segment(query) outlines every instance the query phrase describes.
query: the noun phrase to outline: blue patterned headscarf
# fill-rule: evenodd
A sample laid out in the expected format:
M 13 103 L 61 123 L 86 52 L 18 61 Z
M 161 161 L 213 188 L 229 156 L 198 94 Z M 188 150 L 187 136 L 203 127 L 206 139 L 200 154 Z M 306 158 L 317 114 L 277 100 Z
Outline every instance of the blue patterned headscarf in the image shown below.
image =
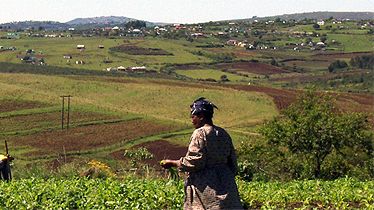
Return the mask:
M 218 107 L 209 101 L 204 98 L 205 97 L 201 97 L 196 100 L 190 105 L 191 109 L 191 115 L 204 114 L 209 117 L 211 118 L 213 117 L 214 109 L 214 108 L 218 109 Z

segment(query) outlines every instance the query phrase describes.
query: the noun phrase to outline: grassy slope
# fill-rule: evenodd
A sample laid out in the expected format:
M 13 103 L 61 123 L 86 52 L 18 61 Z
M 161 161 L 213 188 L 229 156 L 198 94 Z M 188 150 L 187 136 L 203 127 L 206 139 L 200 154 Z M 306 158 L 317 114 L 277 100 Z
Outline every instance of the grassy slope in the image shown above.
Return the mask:
M 48 65 L 64 67 L 70 67 L 88 69 L 101 70 L 108 67 L 145 65 L 150 66 L 165 63 L 178 63 L 201 62 L 209 62 L 209 59 L 203 57 L 195 56 L 189 52 L 196 48 L 192 46 L 188 46 L 186 42 L 182 41 L 175 41 L 171 42 L 167 40 L 155 39 L 133 40 L 128 40 L 127 44 L 133 44 L 145 47 L 156 48 L 160 48 L 165 50 L 174 54 L 173 56 L 155 56 L 129 55 L 124 53 L 110 52 L 109 48 L 123 44 L 124 44 L 123 39 L 110 39 L 91 37 L 87 38 L 81 37 L 74 37 L 72 38 L 65 37 L 61 38 L 26 38 L 15 40 L 2 40 L 1 45 L 7 47 L 13 46 L 18 49 L 15 51 L 11 51 L 1 52 L 0 61 L 16 63 L 21 63 L 20 59 L 16 57 L 17 53 L 24 56 L 27 49 L 32 49 L 35 51 L 35 55 L 44 57 Z M 69 53 L 73 57 L 69 63 L 62 56 Z M 83 44 L 86 48 L 83 52 L 75 48 L 79 44 Z M 85 61 L 85 65 L 76 65 L 74 61 L 81 60 Z M 114 62 L 107 64 L 103 63 L 104 58 Z M 102 44 L 106 47 L 103 50 L 98 48 L 98 44 Z
M 248 78 L 234 74 L 211 69 L 200 69 L 196 70 L 177 70 L 176 73 L 182 75 L 192 78 L 197 79 L 207 79 L 209 78 L 217 80 L 215 81 L 220 81 L 222 75 L 226 75 L 229 80 L 232 81 L 238 81 L 249 80 Z
M 251 92 L 235 91 L 229 89 L 205 86 L 204 88 L 200 88 L 196 85 L 186 86 L 188 83 L 180 83 L 180 85 L 168 84 L 167 80 L 160 83 L 156 80 L 148 79 L 125 79 L 121 82 L 115 82 L 84 79 L 82 80 L 75 77 L 65 77 L 19 74 L 0 74 L 0 88 L 5 91 L 0 92 L 0 98 L 20 98 L 45 102 L 52 103 L 56 105 L 60 104 L 60 95 L 69 94 L 73 95 L 72 102 L 74 106 L 89 106 L 111 111 L 121 114 L 133 113 L 151 117 L 185 123 L 189 122 L 188 105 L 195 99 L 200 96 L 204 96 L 215 102 L 220 108 L 217 112 L 215 119 L 217 123 L 223 126 L 231 126 L 255 122 L 259 122 L 276 114 L 276 110 L 270 98 L 266 96 Z

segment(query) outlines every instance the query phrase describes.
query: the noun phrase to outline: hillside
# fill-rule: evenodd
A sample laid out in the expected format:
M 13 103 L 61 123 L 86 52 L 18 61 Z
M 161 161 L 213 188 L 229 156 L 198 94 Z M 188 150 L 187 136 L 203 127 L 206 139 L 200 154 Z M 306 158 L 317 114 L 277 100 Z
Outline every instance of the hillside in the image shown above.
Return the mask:
M 66 24 L 71 25 L 95 25 L 95 26 L 99 25 L 103 25 L 110 26 L 120 24 L 124 24 L 132 21 L 136 21 L 137 19 L 125 17 L 123 16 L 99 16 L 101 17 L 82 18 L 77 18 L 73 20 L 66 22 Z M 152 26 L 157 24 L 151 22 L 145 21 L 147 26 Z
M 270 20 L 274 20 L 278 18 L 282 19 L 283 20 L 294 20 L 299 21 L 305 19 L 316 19 L 314 20 L 327 19 L 331 17 L 332 17 L 339 20 L 349 19 L 350 20 L 365 20 L 374 19 L 374 12 L 336 12 L 321 11 L 317 12 L 300 13 L 290 14 L 286 14 L 273 16 L 263 17 L 253 17 L 249 19 L 244 19 L 242 20 L 247 20 L 249 21 L 266 19 Z

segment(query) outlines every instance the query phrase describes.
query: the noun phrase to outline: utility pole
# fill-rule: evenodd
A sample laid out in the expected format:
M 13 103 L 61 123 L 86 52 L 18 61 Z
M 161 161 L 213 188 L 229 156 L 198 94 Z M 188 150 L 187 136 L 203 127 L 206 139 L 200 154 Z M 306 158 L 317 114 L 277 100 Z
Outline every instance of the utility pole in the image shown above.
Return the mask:
M 61 119 L 61 128 L 63 131 L 64 127 L 64 121 L 65 115 L 64 117 L 65 109 L 65 98 L 67 98 L 67 109 L 68 107 L 67 114 L 67 123 L 66 128 L 69 129 L 70 121 L 70 98 L 73 96 L 69 95 L 68 95 L 59 96 L 62 98 L 62 102 Z

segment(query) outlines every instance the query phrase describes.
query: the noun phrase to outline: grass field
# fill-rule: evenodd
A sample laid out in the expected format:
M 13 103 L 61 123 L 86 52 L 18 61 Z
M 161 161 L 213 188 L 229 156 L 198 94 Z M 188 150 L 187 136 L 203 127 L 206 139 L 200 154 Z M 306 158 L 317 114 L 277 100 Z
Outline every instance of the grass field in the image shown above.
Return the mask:
M 328 34 L 328 39 L 331 40 L 335 40 L 342 43 L 343 45 L 342 51 L 347 52 L 365 52 L 369 51 L 373 52 L 374 50 L 374 40 L 373 36 L 367 35 L 361 35 L 341 34 Z
M 226 75 L 228 79 L 228 80 L 233 81 L 241 82 L 250 80 L 248 78 L 234 74 L 211 69 L 200 69 L 196 70 L 177 70 L 176 73 L 192 78 L 197 79 L 213 79 L 217 81 L 220 81 L 222 75 Z
M 12 40 L 4 40 L 1 44 L 5 47 L 15 46 L 18 49 L 14 51 L 5 51 L 0 53 L 0 62 L 4 62 L 21 63 L 20 58 L 17 58 L 17 55 L 24 57 L 27 49 L 33 49 L 36 56 L 43 57 L 48 65 L 64 67 L 71 67 L 83 69 L 101 70 L 109 67 L 128 66 L 134 66 L 145 65 L 156 69 L 159 64 L 170 63 L 209 62 L 210 60 L 204 57 L 194 55 L 189 52 L 196 48 L 185 43 L 187 42 L 179 41 L 171 42 L 166 40 L 158 39 L 126 40 L 126 44 L 136 45 L 162 49 L 174 54 L 169 56 L 157 56 L 135 55 L 129 55 L 124 53 L 112 52 L 109 48 L 124 44 L 123 39 L 111 39 L 87 37 L 63 37 L 61 38 L 28 38 Z M 76 45 L 85 45 L 85 50 L 80 50 L 76 49 Z M 65 55 L 71 55 L 72 59 L 66 59 L 62 57 Z M 75 64 L 75 61 L 84 61 L 86 64 Z M 104 49 L 99 49 L 97 45 L 104 45 Z M 112 61 L 111 63 L 104 63 L 104 59 Z
M 213 101 L 219 108 L 216 112 L 214 119 L 215 123 L 233 132 L 234 143 L 237 144 L 246 139 L 248 127 L 254 126 L 274 116 L 278 113 L 273 101 L 269 96 L 260 93 L 235 90 L 220 86 L 156 79 L 140 79 L 124 77 L 120 78 L 105 77 L 65 76 L 50 76 L 42 75 L 1 73 L 0 78 L 0 99 L 2 112 L 0 116 L 0 140 L 8 140 L 13 155 L 17 158 L 15 172 L 20 171 L 32 162 L 39 161 L 48 164 L 63 154 L 67 155 L 70 159 L 83 159 L 96 158 L 110 162 L 115 165 L 119 164 L 109 154 L 121 148 L 128 148 L 136 144 L 165 138 L 180 145 L 185 145 L 192 130 L 189 117 L 189 103 L 202 95 Z M 60 95 L 73 95 L 71 99 L 71 128 L 67 132 L 60 129 L 61 101 Z M 174 138 L 166 138 L 171 134 Z

